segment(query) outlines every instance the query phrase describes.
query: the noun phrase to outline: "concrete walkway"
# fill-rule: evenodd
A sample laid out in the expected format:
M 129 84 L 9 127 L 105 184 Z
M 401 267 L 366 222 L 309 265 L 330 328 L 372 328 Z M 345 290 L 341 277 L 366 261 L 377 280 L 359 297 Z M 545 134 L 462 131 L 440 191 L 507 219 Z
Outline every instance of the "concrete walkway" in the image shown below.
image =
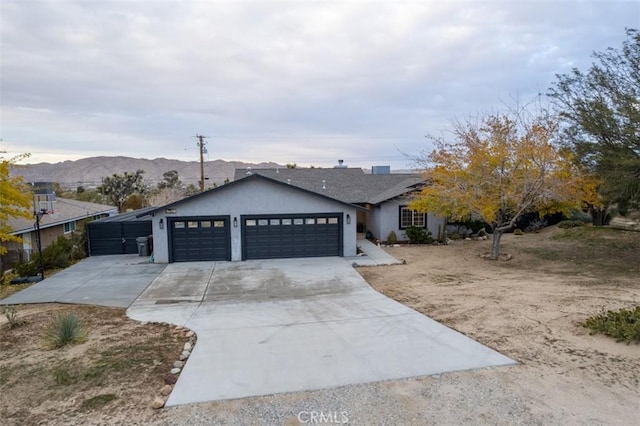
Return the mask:
M 344 258 L 349 261 L 354 266 L 377 266 L 386 265 L 401 264 L 402 262 L 389 254 L 375 244 L 364 238 L 359 238 L 357 241 L 357 246 L 365 255 Z
M 131 305 L 142 292 L 164 269 L 166 265 L 150 264 L 147 257 L 140 257 L 136 255 L 115 255 L 90 257 L 50 277 L 0 301 L 0 305 L 34 303 L 68 303 L 87 304 L 125 308 Z
M 198 334 L 198 341 L 167 403 L 171 406 L 189 403 L 335 387 L 344 385 L 435 374 L 452 371 L 515 364 L 512 360 L 480 344 L 373 290 L 351 266 L 349 261 L 340 257 L 236 262 L 201 262 L 168 265 L 166 269 L 127 311 L 129 316 L 137 320 L 170 322 L 192 329 Z

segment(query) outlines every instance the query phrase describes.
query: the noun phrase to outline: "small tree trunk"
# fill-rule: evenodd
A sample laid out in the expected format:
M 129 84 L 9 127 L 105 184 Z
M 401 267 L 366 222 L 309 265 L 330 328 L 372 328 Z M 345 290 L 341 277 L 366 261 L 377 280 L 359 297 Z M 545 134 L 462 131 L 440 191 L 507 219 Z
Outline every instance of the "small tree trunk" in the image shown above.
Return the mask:
M 492 240 L 492 246 L 491 255 L 490 255 L 489 259 L 493 260 L 497 260 L 499 256 L 499 247 L 501 238 L 504 232 L 505 231 L 502 231 L 494 230 Z
M 592 224 L 595 226 L 603 226 L 607 224 L 609 217 L 608 210 L 607 206 L 601 208 L 590 206 L 589 208 L 589 212 L 591 216 L 592 220 Z

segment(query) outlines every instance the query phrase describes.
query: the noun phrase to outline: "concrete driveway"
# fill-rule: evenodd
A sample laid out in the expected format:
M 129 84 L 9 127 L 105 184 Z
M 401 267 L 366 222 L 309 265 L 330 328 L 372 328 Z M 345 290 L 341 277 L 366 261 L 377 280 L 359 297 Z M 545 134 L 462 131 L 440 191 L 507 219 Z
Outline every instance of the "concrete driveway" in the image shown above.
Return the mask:
M 169 322 L 192 329 L 198 334 L 198 341 L 168 401 L 168 406 L 207 401 L 308 390 L 442 373 L 452 371 L 515 364 L 512 360 L 373 290 L 344 258 L 311 258 L 237 262 L 202 262 L 169 264 L 127 311 L 130 317 L 139 320 Z
M 155 278 L 163 271 L 166 265 L 150 264 L 148 258 L 135 255 L 114 255 L 106 256 L 89 257 L 70 267 L 57 273 L 34 285 L 0 301 L 0 304 L 49 303 L 53 302 L 87 304 L 127 308 Z

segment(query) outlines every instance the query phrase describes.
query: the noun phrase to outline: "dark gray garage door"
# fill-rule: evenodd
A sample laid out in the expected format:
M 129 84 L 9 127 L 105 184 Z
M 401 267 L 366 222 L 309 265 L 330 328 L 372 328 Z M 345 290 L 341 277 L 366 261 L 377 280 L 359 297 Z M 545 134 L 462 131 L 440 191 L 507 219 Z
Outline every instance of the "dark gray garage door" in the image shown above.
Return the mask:
M 332 214 L 278 215 L 242 216 L 243 259 L 293 258 L 298 257 L 342 256 L 342 213 Z
M 171 232 L 170 242 L 171 262 L 231 260 L 229 218 L 230 217 L 196 217 L 172 218 L 168 220 Z

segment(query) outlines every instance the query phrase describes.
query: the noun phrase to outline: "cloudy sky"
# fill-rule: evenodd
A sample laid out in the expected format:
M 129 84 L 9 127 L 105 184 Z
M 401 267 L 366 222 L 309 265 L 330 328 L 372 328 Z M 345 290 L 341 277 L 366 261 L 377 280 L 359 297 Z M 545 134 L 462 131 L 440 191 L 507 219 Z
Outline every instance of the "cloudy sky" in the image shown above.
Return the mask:
M 498 108 L 515 97 L 528 101 L 545 92 L 558 74 L 590 66 L 592 52 L 622 45 L 625 27 L 640 28 L 640 1 L 580 1 L 576 0 L 532 1 L 395 1 L 387 0 L 290 1 L 50 0 L 0 0 L 1 117 L 0 150 L 32 153 L 29 163 L 59 161 L 99 155 L 198 160 L 195 134 L 208 135 L 208 159 L 291 162 L 303 165 L 331 166 L 340 157 L 350 166 L 390 165 L 405 169 L 410 162 L 401 152 L 414 154 L 429 147 L 423 135 L 443 133 L 451 119 Z

